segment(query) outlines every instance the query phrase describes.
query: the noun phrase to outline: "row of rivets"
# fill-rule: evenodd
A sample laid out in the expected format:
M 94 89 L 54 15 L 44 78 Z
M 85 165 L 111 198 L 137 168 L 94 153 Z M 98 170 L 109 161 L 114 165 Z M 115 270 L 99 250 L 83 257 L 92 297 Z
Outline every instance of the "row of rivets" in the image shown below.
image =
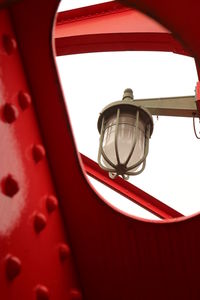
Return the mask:
M 20 259 L 14 255 L 8 254 L 5 259 L 5 265 L 7 280 L 12 281 L 20 274 L 22 265 Z M 18 183 L 13 176 L 9 174 L 1 180 L 1 188 L 3 193 L 7 196 L 12 197 L 19 191 L 19 187 Z M 19 113 L 17 107 L 13 104 L 7 103 L 1 108 L 2 120 L 6 123 L 11 124 L 17 120 Z M 17 49 L 17 45 L 16 40 L 11 36 L 7 34 L 2 36 L 2 44 L 7 55 L 11 55 Z M 40 233 L 46 226 L 47 223 L 47 219 L 45 215 L 37 211 L 34 215 L 33 222 L 34 228 L 36 233 Z M 22 91 L 20 91 L 17 98 L 19 106 L 23 111 L 29 107 L 31 103 L 31 98 L 29 94 Z M 50 296 L 49 289 L 45 286 L 40 284 L 35 287 L 35 295 L 37 300 L 48 300 Z M 32 154 L 33 160 L 37 163 L 42 160 L 45 156 L 45 148 L 41 145 L 37 144 L 32 147 Z M 70 247 L 66 244 L 63 243 L 59 245 L 58 250 L 59 257 L 61 262 L 63 262 L 69 258 L 70 254 Z M 57 208 L 58 204 L 57 198 L 51 195 L 46 197 L 46 202 L 45 202 L 48 213 L 52 213 Z M 73 288 L 70 292 L 70 300 L 78 300 L 82 299 L 79 291 Z
M 8 254 L 5 259 L 6 274 L 8 281 L 12 281 L 20 274 L 21 270 L 21 262 L 19 258 L 10 254 Z M 40 284 L 35 287 L 36 300 L 48 300 L 49 298 L 49 291 L 47 287 L 43 285 Z M 65 244 L 61 244 L 59 247 L 59 254 L 61 261 L 65 260 L 69 257 L 70 253 L 70 251 L 69 246 Z M 82 298 L 81 294 L 77 289 L 74 289 L 70 290 L 70 299 L 73 300 L 81 300 Z
M 1 189 L 4 194 L 9 197 L 13 197 L 19 190 L 19 185 L 15 178 L 10 174 L 9 174 L 1 180 Z M 41 145 L 34 145 L 32 149 L 33 158 L 36 163 L 43 159 L 43 158 L 45 155 L 45 151 L 43 146 Z M 48 198 L 46 203 L 47 209 L 50 212 L 55 210 L 57 206 L 57 199 L 52 197 L 51 197 L 49 198 Z
M 47 287 L 43 285 L 37 285 L 35 289 L 36 297 L 37 300 L 48 300 L 50 295 L 49 291 Z M 82 297 L 80 292 L 76 289 L 72 289 L 70 292 L 70 300 L 82 300 Z
M 42 285 L 37 285 L 35 289 L 36 295 L 36 299 L 39 300 L 48 300 L 49 298 L 49 293 L 50 295 L 48 288 L 46 286 Z M 81 300 L 82 298 L 81 293 L 76 289 L 72 289 L 70 292 L 70 300 Z
M 49 291 L 47 287 L 43 285 L 37 285 L 35 289 L 36 295 L 36 299 L 39 300 L 48 300 L 50 295 Z M 70 300 L 82 300 L 82 296 L 80 292 L 76 289 L 72 289 L 70 292 Z
M 9 174 L 1 180 L 1 189 L 4 194 L 9 197 L 13 197 L 19 190 L 19 185 L 15 178 L 14 179 L 13 175 Z M 32 153 L 34 161 L 37 163 L 43 159 L 45 155 L 45 150 L 43 146 L 38 144 L 32 147 Z M 57 205 L 57 200 L 56 198 L 51 196 L 47 198 L 46 205 L 48 212 L 54 211 L 56 209 Z
M 47 218 L 46 217 L 43 213 L 39 212 L 35 212 L 37 213 L 34 213 L 33 224 L 34 222 L 34 228 L 36 233 L 40 233 L 46 226 L 47 222 Z M 51 213 L 56 210 L 56 209 L 58 205 L 58 201 L 56 197 L 52 195 L 48 195 L 45 200 L 46 208 L 49 214 L 50 213 Z
M 10 103 L 7 103 L 3 105 L 2 110 L 2 119 L 5 123 L 9 123 L 10 124 L 17 120 L 18 115 L 18 111 L 16 106 L 15 105 Z M 27 109 L 31 103 L 31 98 L 29 94 L 24 92 L 20 91 L 18 95 L 18 101 L 19 105 L 23 111 L 24 110 Z
M 8 254 L 5 259 L 6 273 L 7 278 L 11 281 L 16 277 L 18 276 L 21 271 L 21 262 L 19 258 L 10 254 Z M 68 245 L 63 243 L 59 245 L 58 250 L 60 261 L 62 262 L 68 259 L 70 255 L 70 249 Z
M 17 109 L 13 104 L 8 103 L 4 105 L 2 112 L 3 116 L 3 120 L 8 123 L 10 123 L 14 122 L 17 118 L 18 114 Z M 8 34 L 4 34 L 2 37 L 2 44 L 5 51 L 8 55 L 10 55 L 17 49 L 17 45 L 16 41 L 13 37 Z M 29 95 L 26 93 L 21 91 L 18 95 L 18 102 L 22 110 L 26 109 L 29 105 L 30 105 L 31 101 L 30 95 Z
M 19 190 L 19 186 L 18 183 L 10 173 L 9 175 L 2 179 L 1 183 L 1 187 L 2 191 L 5 195 L 9 197 L 13 197 Z M 10 103 L 6 103 L 2 108 L 2 117 L 3 121 L 10 124 L 14 122 L 17 118 L 18 116 L 18 112 L 17 107 Z M 4 48 L 7 54 L 11 54 L 16 48 L 17 47 L 16 42 L 13 38 L 8 35 L 3 35 L 2 39 Z M 18 102 L 22 110 L 27 109 L 31 102 L 31 98 L 30 95 L 24 92 L 20 91 L 18 95 Z

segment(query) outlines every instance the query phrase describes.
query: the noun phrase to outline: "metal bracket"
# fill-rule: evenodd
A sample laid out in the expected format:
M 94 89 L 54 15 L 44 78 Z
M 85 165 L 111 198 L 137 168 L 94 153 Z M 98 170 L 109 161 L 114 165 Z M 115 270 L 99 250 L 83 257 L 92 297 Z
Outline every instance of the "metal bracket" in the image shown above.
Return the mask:
M 144 99 L 140 99 L 134 100 L 134 104 L 144 107 L 153 115 L 162 116 L 166 116 L 187 117 L 192 117 L 198 113 L 197 107 L 195 99 L 195 96 L 183 96 L 181 97 L 176 97 L 160 98 Z

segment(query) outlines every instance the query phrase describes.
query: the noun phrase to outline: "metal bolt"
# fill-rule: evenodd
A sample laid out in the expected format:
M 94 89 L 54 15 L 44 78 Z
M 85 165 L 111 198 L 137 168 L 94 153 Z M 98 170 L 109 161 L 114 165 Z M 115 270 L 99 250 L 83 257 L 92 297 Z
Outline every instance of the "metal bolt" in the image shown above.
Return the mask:
M 54 209 L 56 209 L 58 205 L 58 201 L 56 197 L 52 195 L 48 196 L 46 198 L 46 207 L 48 212 L 50 213 L 54 211 L 56 210 Z
M 43 285 L 39 285 L 41 284 L 37 285 L 35 288 L 36 298 L 38 300 L 48 300 L 49 298 L 49 291 L 47 287 Z
M 72 289 L 70 292 L 70 300 L 82 300 L 82 296 L 80 292 L 81 291 L 79 291 L 76 289 Z
M 5 259 L 6 273 L 7 279 L 11 281 L 16 277 L 18 276 L 21 270 L 21 261 L 16 257 L 10 254 L 8 254 Z
M 2 109 L 2 117 L 4 122 L 12 124 L 10 123 L 12 123 L 17 119 L 18 113 L 17 108 L 13 105 L 8 103 L 4 105 Z
M 63 243 L 64 244 L 60 244 L 59 249 L 59 255 L 60 259 L 62 262 L 68 259 L 70 255 L 71 252 L 69 247 L 68 245 Z
M 43 146 L 38 144 L 36 145 L 34 145 L 32 149 L 32 152 L 33 158 L 35 162 L 36 163 L 40 162 L 45 156 L 45 150 Z
M 7 34 L 5 34 L 2 36 L 2 40 L 3 46 L 7 54 L 9 55 L 11 54 L 16 50 L 17 46 L 16 40 L 11 36 Z
M 20 91 L 18 95 L 18 101 L 19 105 L 23 111 L 24 110 L 27 109 L 29 107 L 31 103 L 31 98 L 29 94 L 22 91 Z
M 37 213 L 35 213 L 34 216 L 34 228 L 36 232 L 36 233 L 40 233 L 46 226 L 47 222 L 47 220 L 44 214 L 43 214 L 39 212 Z
M 19 187 L 18 182 L 14 179 L 12 175 L 8 175 L 7 177 L 3 178 L 3 180 L 1 182 L 1 188 L 3 193 L 7 196 L 12 197 L 19 191 Z

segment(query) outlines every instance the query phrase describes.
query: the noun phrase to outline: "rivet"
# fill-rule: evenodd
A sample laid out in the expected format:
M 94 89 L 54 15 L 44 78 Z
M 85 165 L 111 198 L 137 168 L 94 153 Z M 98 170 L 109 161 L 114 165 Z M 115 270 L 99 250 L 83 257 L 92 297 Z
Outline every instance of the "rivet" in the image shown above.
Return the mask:
M 3 46 L 7 54 L 9 55 L 11 54 L 16 50 L 17 46 L 16 40 L 11 36 L 7 34 L 4 34 L 2 37 Z
M 2 109 L 2 117 L 4 122 L 12 124 L 10 123 L 12 123 L 17 119 L 18 113 L 17 108 L 13 105 L 8 103 L 4 105 Z
M 46 219 L 45 215 L 39 212 L 37 213 L 35 213 L 34 216 L 34 228 L 36 232 L 36 233 L 40 233 L 45 227 L 47 223 L 47 219 Z
M 35 287 L 36 299 L 39 300 L 48 300 L 49 298 L 49 291 L 47 287 L 43 285 L 38 285 Z
M 8 175 L 8 176 L 2 179 L 1 184 L 2 191 L 6 196 L 13 197 L 19 190 L 19 186 L 17 182 L 13 177 L 12 175 Z
M 59 249 L 59 257 L 61 261 L 64 261 L 68 259 L 70 255 L 71 252 L 69 247 L 68 245 L 63 243 L 64 244 L 60 244 Z
M 56 197 L 52 195 L 48 196 L 46 198 L 46 207 L 48 212 L 50 213 L 54 211 L 56 210 L 54 209 L 56 209 L 58 205 L 58 201 Z
M 82 300 L 82 296 L 79 290 L 75 289 L 72 289 L 70 292 L 70 300 Z
M 35 162 L 36 163 L 37 163 L 43 159 L 45 155 L 45 150 L 43 146 L 39 144 L 35 145 L 34 145 L 32 149 L 32 152 L 33 158 Z
M 20 91 L 18 95 L 18 101 L 19 105 L 23 111 L 24 110 L 26 109 L 30 106 L 31 102 L 31 98 L 29 94 L 25 92 L 21 91 Z
M 5 259 L 6 269 L 6 275 L 8 279 L 8 280 L 12 281 L 14 278 L 18 276 L 21 270 L 21 261 L 16 257 L 10 254 L 8 254 Z

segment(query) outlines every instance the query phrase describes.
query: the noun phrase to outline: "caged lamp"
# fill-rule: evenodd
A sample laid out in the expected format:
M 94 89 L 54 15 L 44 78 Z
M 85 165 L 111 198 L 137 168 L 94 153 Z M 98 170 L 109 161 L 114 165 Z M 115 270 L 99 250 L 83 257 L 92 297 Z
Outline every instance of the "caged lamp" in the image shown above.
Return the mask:
M 151 114 L 148 110 L 134 102 L 132 89 L 126 89 L 124 92 L 123 99 L 112 103 L 105 107 L 100 114 L 97 125 L 100 136 L 100 140 L 98 156 L 98 163 L 101 168 L 109 172 L 109 176 L 113 179 L 117 176 L 121 176 L 127 180 L 130 175 L 138 175 L 144 170 L 149 147 L 149 140 L 153 131 L 153 119 Z

